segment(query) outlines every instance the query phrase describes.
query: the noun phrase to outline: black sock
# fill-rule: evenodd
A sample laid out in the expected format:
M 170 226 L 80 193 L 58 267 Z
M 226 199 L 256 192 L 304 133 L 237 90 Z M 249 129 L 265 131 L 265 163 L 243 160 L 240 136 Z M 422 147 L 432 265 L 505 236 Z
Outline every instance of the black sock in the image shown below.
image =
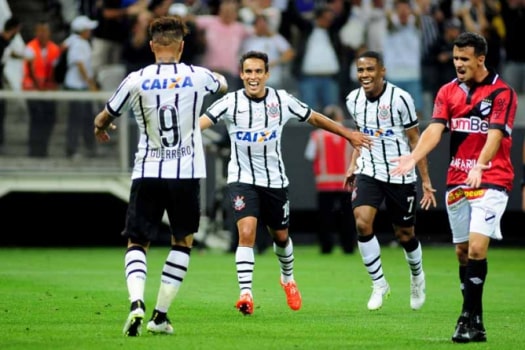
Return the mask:
M 487 273 L 487 259 L 477 260 L 469 259 L 467 266 L 465 280 L 465 290 L 464 311 L 468 312 L 472 317 L 477 316 L 482 320 L 482 298 L 484 285 Z
M 152 320 L 154 320 L 156 324 L 160 324 L 161 323 L 165 321 L 167 317 L 167 313 L 158 311 L 156 308 L 153 313 Z

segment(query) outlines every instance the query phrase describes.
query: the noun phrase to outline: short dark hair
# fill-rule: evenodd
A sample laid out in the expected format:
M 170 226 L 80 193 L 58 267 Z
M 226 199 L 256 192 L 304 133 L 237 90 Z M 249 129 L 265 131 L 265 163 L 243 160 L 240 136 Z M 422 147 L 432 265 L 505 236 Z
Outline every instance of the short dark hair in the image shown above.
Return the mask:
M 243 66 L 244 62 L 248 59 L 254 58 L 263 60 L 265 67 L 266 72 L 270 71 L 269 70 L 268 56 L 266 53 L 259 51 L 253 51 L 253 50 L 245 53 L 241 56 L 240 61 L 240 65 L 241 71 L 243 70 Z
M 323 16 L 326 12 L 333 12 L 332 8 L 325 4 L 319 6 L 314 9 L 314 19 L 318 19 Z
M 461 48 L 470 47 L 474 47 L 474 52 L 476 56 L 486 55 L 488 51 L 488 47 L 486 39 L 481 35 L 476 33 L 470 32 L 462 32 L 454 41 L 454 46 Z
M 384 66 L 384 60 L 382 54 L 376 51 L 365 51 L 358 56 L 358 59 L 363 58 L 372 58 L 376 59 L 379 66 Z
M 4 31 L 9 31 L 14 29 L 20 26 L 21 24 L 20 20 L 18 18 L 14 17 L 11 17 L 5 22 L 4 27 Z
M 152 41 L 161 45 L 169 45 L 176 41 L 183 41 L 184 36 L 188 34 L 188 28 L 185 22 L 181 17 L 177 15 L 171 16 L 165 16 L 157 18 L 152 21 L 149 26 L 149 34 Z

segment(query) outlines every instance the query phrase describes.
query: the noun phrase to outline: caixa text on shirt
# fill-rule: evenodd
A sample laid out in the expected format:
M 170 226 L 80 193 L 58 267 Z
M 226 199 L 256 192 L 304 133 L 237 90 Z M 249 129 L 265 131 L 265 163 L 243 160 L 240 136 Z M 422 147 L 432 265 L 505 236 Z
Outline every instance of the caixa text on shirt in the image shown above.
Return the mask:
M 148 158 L 163 159 L 163 160 L 178 159 L 184 157 L 189 156 L 193 154 L 193 148 L 190 146 L 186 146 L 181 148 L 152 148 L 148 150 L 147 155 Z

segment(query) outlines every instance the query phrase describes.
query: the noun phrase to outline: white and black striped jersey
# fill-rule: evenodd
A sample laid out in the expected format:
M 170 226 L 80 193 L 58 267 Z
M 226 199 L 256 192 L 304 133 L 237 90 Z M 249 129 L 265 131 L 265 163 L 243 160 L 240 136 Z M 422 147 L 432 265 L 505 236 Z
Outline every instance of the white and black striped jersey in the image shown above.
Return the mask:
M 205 95 L 217 92 L 220 86 L 219 82 L 210 70 L 202 67 L 188 65 L 181 63 L 165 63 L 150 65 L 129 74 L 123 81 L 106 104 L 106 109 L 113 117 L 120 117 L 126 110 L 131 109 L 136 119 L 140 134 L 132 175 L 132 179 L 141 178 L 165 178 L 186 179 L 206 177 L 205 160 L 201 133 L 198 120 Z
M 286 174 L 281 151 L 281 142 L 283 127 L 292 118 L 302 121 L 307 121 L 311 114 L 310 108 L 284 90 L 276 90 L 267 86 L 265 97 L 254 99 L 247 96 L 243 89 L 229 93 L 208 108 L 205 114 L 214 123 L 224 121 L 229 134 L 231 145 L 231 156 L 228 166 L 227 183 L 238 182 L 271 188 L 283 188 L 288 186 L 289 182 Z
M 364 88 L 359 88 L 350 92 L 346 98 L 346 106 L 360 131 L 372 137 L 373 145 L 370 150 L 363 147 L 357 161 L 357 167 L 356 174 L 364 174 L 386 183 L 412 183 L 416 181 L 416 174 L 414 170 L 404 176 L 391 177 L 390 172 L 396 165 L 390 160 L 401 155 L 409 154 L 411 150 L 405 130 L 418 126 L 418 121 L 413 100 L 409 93 L 386 81 L 384 91 L 374 100 L 366 99 Z

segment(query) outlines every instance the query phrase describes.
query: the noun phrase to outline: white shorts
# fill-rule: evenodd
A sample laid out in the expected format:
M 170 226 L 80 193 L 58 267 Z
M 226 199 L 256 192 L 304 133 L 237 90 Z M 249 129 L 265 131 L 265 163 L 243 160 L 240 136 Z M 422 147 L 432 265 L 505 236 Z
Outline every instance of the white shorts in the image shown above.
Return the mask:
M 469 241 L 469 232 L 479 233 L 487 236 L 493 239 L 499 240 L 503 239 L 500 227 L 501 217 L 505 211 L 508 200 L 508 196 L 505 192 L 492 189 L 473 189 L 466 187 L 459 186 L 446 192 L 446 206 L 450 225 L 452 232 L 452 239 L 453 243 L 461 243 Z

